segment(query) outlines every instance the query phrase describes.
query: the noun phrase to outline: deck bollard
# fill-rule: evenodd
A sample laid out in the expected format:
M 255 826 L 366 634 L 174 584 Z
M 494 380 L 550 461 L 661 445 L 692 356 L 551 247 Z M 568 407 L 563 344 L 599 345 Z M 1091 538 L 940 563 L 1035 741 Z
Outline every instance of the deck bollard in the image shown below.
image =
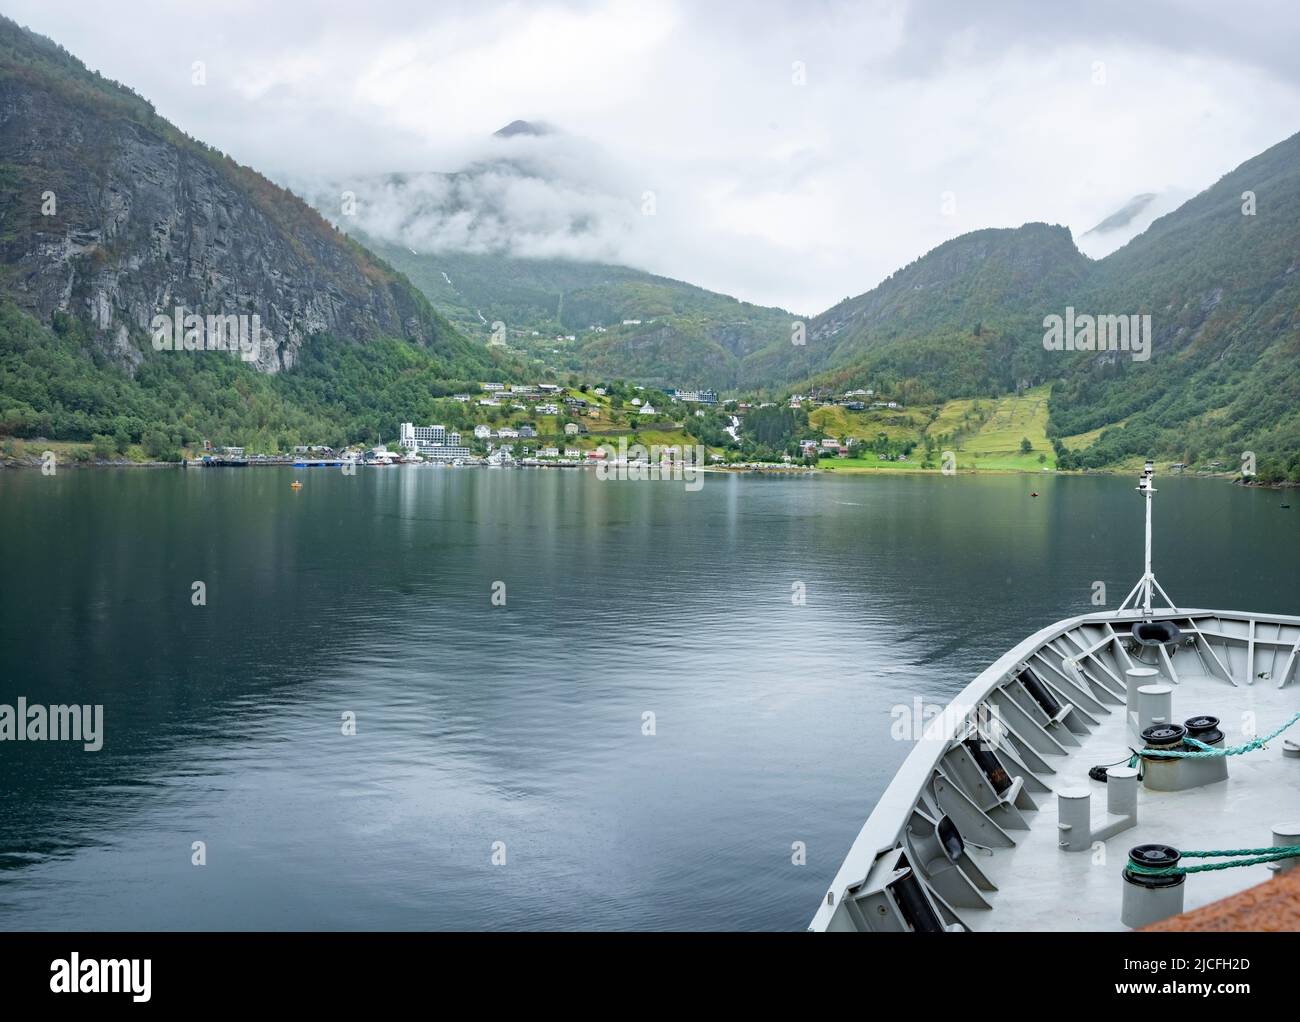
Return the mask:
M 1157 724 L 1167 724 L 1172 722 L 1172 686 L 1164 684 L 1148 684 L 1138 688 L 1138 727 L 1139 733 Z
M 1288 823 L 1278 824 L 1273 827 L 1273 847 L 1285 847 L 1300 846 L 1300 821 L 1293 821 Z M 1268 864 L 1269 869 L 1280 875 L 1300 865 L 1300 857 L 1292 857 Z
M 1115 815 L 1136 818 L 1137 812 L 1138 768 L 1122 766 L 1114 766 L 1107 769 L 1107 794 L 1108 812 Z
M 1086 788 L 1068 788 L 1058 791 L 1058 815 L 1059 847 L 1069 852 L 1078 852 L 1087 851 L 1091 846 L 1091 817 L 1090 804 L 1091 792 Z
M 1126 670 L 1126 714 L 1130 727 L 1136 731 L 1142 730 L 1137 724 L 1138 689 L 1145 685 L 1155 684 L 1160 673 L 1155 669 L 1148 667 L 1135 667 Z

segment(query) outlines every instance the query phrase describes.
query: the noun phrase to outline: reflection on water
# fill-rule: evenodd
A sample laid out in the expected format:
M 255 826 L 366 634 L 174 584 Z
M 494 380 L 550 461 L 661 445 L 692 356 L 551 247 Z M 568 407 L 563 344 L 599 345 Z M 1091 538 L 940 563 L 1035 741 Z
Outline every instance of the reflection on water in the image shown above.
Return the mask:
M 805 925 L 854 835 L 908 746 L 889 739 L 891 706 L 944 701 L 1007 647 L 1048 621 L 1089 610 L 1093 580 L 1105 581 L 1116 605 L 1140 573 L 1142 508 L 1128 478 L 926 477 L 776 479 L 711 475 L 698 493 L 668 482 L 601 482 L 588 472 L 403 469 L 306 473 L 296 494 L 283 470 L 5 472 L 0 478 L 0 702 L 103 703 L 106 746 L 94 755 L 67 744 L 0 742 L 0 918 L 6 928 L 623 928 L 798 928 Z M 1162 479 L 1157 504 L 1157 569 L 1165 587 L 1186 605 L 1297 613 L 1300 521 L 1271 494 L 1192 480 Z M 206 583 L 207 606 L 191 605 L 192 582 Z M 807 866 L 792 865 L 792 843 L 806 843 Z M 193 842 L 205 842 L 207 865 L 191 865 Z M 493 583 L 505 583 L 506 606 L 492 606 Z M 493 843 L 504 842 L 505 865 L 493 865 Z M 356 735 L 341 734 L 346 713 L 355 714 Z

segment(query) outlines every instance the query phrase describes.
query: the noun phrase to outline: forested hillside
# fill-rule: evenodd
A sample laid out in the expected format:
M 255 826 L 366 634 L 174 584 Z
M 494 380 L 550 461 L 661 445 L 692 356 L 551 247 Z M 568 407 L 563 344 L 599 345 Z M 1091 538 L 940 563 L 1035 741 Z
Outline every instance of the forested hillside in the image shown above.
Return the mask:
M 432 413 L 437 398 L 489 378 L 619 380 L 659 388 L 707 388 L 778 401 L 793 393 L 836 395 L 865 387 L 912 410 L 1051 387 L 1045 430 L 1060 468 L 1105 468 L 1148 455 L 1192 464 L 1236 466 L 1251 452 L 1263 479 L 1300 478 L 1300 134 L 1255 157 L 1099 262 L 1080 254 L 1067 228 L 1042 223 L 977 231 L 945 242 L 866 292 L 811 318 L 748 303 L 629 267 L 488 253 L 415 251 L 391 238 L 349 237 L 296 196 L 175 128 L 129 88 L 100 77 L 54 43 L 0 18 L 0 435 L 88 441 L 113 436 L 165 453 L 204 437 L 251 446 L 372 439 L 406 419 Z M 159 352 L 149 343 L 152 318 L 176 310 L 259 318 L 264 342 L 251 361 L 211 352 Z M 1069 309 L 1088 315 L 1151 317 L 1152 357 L 1139 361 L 1122 352 L 1046 350 L 1043 320 Z

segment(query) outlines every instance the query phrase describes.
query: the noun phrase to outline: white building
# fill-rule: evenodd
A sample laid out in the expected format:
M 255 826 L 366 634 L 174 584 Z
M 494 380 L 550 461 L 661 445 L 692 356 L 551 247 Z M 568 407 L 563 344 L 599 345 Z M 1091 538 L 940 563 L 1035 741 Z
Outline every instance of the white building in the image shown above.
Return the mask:
M 399 441 L 399 446 L 408 450 L 418 449 L 418 445 L 422 442 L 430 444 L 444 445 L 447 440 L 447 432 L 444 425 L 436 425 L 417 427 L 408 422 L 400 424 Z
M 498 382 L 484 382 L 480 384 L 482 391 L 495 392 L 499 392 L 505 389 L 505 385 Z
M 502 439 L 516 439 L 520 436 L 518 430 L 510 427 L 501 427 L 498 431 L 497 435 Z
M 474 437 L 479 440 L 489 439 L 492 434 L 491 428 L 485 424 L 479 424 L 474 427 Z
M 410 422 L 400 424 L 399 437 L 399 446 L 408 451 L 415 451 L 429 460 L 438 461 L 449 461 L 468 458 L 471 454 L 470 449 L 462 445 L 460 433 L 454 431 L 448 432 L 444 425 L 415 426 Z
M 565 435 L 570 436 L 578 435 L 579 427 L 577 423 L 569 422 L 564 425 L 564 431 Z
M 712 405 L 718 403 L 718 396 L 715 390 L 685 390 L 677 389 L 670 394 L 675 400 L 692 403 L 702 403 Z
M 567 459 L 577 459 L 582 457 L 581 449 L 571 448 L 566 448 L 564 451 L 564 457 Z
M 650 415 L 657 414 L 655 409 L 648 401 L 639 408 L 639 414 L 644 415 Z

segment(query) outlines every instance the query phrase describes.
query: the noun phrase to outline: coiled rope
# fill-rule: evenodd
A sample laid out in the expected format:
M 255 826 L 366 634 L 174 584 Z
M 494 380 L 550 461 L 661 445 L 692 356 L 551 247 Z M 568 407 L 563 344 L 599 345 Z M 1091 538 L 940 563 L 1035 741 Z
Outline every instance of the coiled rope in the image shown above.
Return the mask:
M 1200 872 L 1212 871 L 1271 862 L 1300 856 L 1300 845 L 1290 846 L 1243 849 L 1192 851 L 1180 851 L 1181 858 L 1212 858 L 1242 855 L 1250 857 L 1226 862 L 1191 866 L 1151 867 L 1129 860 L 1127 869 L 1130 873 L 1147 876 L 1177 876 Z

